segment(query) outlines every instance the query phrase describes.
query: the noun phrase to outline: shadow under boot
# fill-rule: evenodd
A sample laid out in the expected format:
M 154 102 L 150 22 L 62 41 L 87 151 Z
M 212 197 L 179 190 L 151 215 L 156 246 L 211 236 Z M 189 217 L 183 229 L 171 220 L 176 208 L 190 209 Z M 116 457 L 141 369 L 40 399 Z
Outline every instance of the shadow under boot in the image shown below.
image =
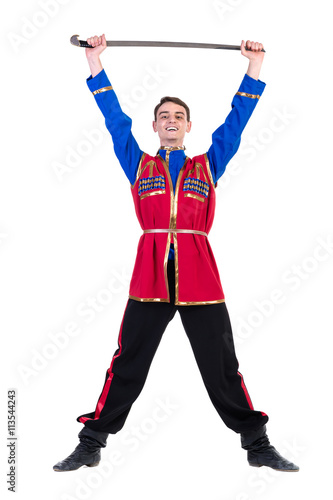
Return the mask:
M 80 442 L 73 452 L 66 458 L 53 466 L 53 470 L 58 471 L 69 471 L 76 470 L 82 466 L 94 467 L 99 464 L 101 457 L 100 448 L 106 447 L 106 443 L 109 433 L 105 432 L 100 432 L 94 431 L 84 426 L 78 435 Z
M 266 431 L 266 427 L 265 425 L 254 431 L 245 432 L 241 433 L 241 445 L 243 449 L 247 450 L 247 456 L 250 467 L 251 466 L 257 467 L 266 466 L 270 467 L 275 470 L 293 472 L 299 471 L 299 467 L 281 456 L 277 450 L 270 444 Z

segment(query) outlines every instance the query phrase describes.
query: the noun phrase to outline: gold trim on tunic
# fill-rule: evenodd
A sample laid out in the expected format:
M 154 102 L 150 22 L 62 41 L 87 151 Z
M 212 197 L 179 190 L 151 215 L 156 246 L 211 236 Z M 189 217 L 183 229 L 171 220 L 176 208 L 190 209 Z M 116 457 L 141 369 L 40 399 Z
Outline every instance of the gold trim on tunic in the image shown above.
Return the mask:
M 175 304 L 178 304 L 179 284 L 179 279 L 178 256 L 178 245 L 177 232 L 173 233 L 174 247 L 175 272 Z M 178 198 L 180 182 L 184 172 L 189 159 L 187 156 L 184 164 L 179 173 L 176 185 L 174 201 L 174 226 L 171 227 L 176 229 L 177 222 L 177 218 Z
M 146 153 L 143 153 L 140 160 L 137 171 L 136 179 L 133 185 L 131 185 L 132 190 L 133 189 L 141 174 L 141 166 L 144 159 L 146 155 Z
M 179 302 L 175 300 L 175 304 L 174 305 L 186 306 L 197 305 L 211 305 L 225 302 L 225 299 L 219 299 L 221 300 L 205 301 L 201 301 L 196 302 L 192 301 L 184 302 Z M 166 299 L 158 298 L 142 298 L 131 295 L 129 295 L 129 298 L 140 302 L 159 302 L 170 303 L 170 298 Z
M 186 167 L 188 161 L 188 157 L 186 157 L 186 159 L 180 171 L 179 172 L 177 180 L 176 185 L 174 200 L 174 216 L 173 214 L 174 223 L 171 227 L 176 229 L 177 223 L 178 201 L 178 197 L 180 182 Z
M 167 239 L 166 252 L 165 250 L 164 262 L 163 267 L 164 265 L 164 277 L 167 290 L 168 303 L 169 301 L 170 303 L 170 295 L 168 277 L 167 272 L 168 258 L 170 247 L 171 237 L 171 233 L 169 233 Z
M 260 99 L 260 95 L 255 95 L 243 92 L 238 92 L 240 91 L 236 92 L 236 96 L 237 95 L 243 96 L 255 99 Z
M 110 90 L 114 89 L 113 88 L 112 86 L 106 86 L 108 87 L 104 87 L 96 90 L 91 93 L 94 95 Z
M 189 197 L 194 198 L 202 202 L 203 202 L 207 199 L 205 198 L 203 198 L 195 194 L 190 193 L 186 193 L 185 192 L 184 197 Z
M 175 233 L 173 237 L 174 237 L 174 251 L 175 271 L 175 305 L 178 305 L 179 287 L 179 276 L 178 257 L 178 246 L 177 233 Z
M 175 305 L 205 305 L 216 304 L 225 302 L 225 299 L 221 299 L 219 300 L 208 301 L 188 302 L 175 302 Z
M 206 166 L 208 173 L 210 181 L 214 188 L 215 190 L 215 186 L 212 175 L 209 162 L 208 157 L 206 152 L 204 155 L 204 156 L 206 164 Z
M 169 228 L 173 227 L 172 226 L 173 218 L 174 197 L 173 186 L 170 174 L 168 165 L 165 160 L 160 156 L 162 155 L 158 155 L 160 159 L 162 162 L 168 180 L 170 195 L 170 209 Z M 168 236 L 164 261 L 164 270 L 165 284 L 168 291 L 169 300 L 170 302 L 169 289 L 167 272 L 167 268 L 168 254 L 169 250 L 171 241 L 171 231 Z
M 140 196 L 140 198 L 141 200 L 147 197 L 154 195 L 161 194 L 165 194 L 166 191 L 164 190 L 156 190 L 158 191 L 149 192 L 151 193 L 146 193 Z
M 133 300 L 135 300 L 141 302 L 166 302 L 170 303 L 170 298 L 166 299 L 158 298 L 142 298 L 131 295 L 129 295 L 129 298 Z
M 142 232 L 145 233 L 162 233 L 166 232 L 171 233 L 184 233 L 197 234 L 202 235 L 207 237 L 208 235 L 207 233 L 202 231 L 189 229 L 172 229 L 168 228 L 170 229 L 147 229 Z

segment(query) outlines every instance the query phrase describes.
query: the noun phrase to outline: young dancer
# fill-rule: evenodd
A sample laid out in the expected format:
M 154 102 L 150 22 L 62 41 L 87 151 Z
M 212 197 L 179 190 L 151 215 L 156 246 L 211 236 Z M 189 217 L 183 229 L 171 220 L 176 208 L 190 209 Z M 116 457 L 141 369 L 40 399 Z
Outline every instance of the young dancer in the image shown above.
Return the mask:
M 156 155 L 150 155 L 141 150 L 131 132 L 131 119 L 123 113 L 114 90 L 101 64 L 100 55 L 106 48 L 105 35 L 90 38 L 86 41 L 94 47 L 85 50 L 91 72 L 87 84 L 105 118 L 106 126 L 111 134 L 116 155 L 129 181 L 137 216 L 143 232 L 140 238 L 126 306 L 119 332 L 118 345 L 106 374 L 104 385 L 94 411 L 79 416 L 77 420 L 84 425 L 79 434 L 80 442 L 71 455 L 53 467 L 57 471 L 75 470 L 84 465 L 91 467 L 99 464 L 100 449 L 106 446 L 107 435 L 117 433 L 123 427 L 132 405 L 142 390 L 152 361 L 166 327 L 178 310 L 211 401 L 224 423 L 231 429 L 240 434 L 242 447 L 247 450 L 249 464 L 258 467 L 264 465 L 281 471 L 298 471 L 298 467 L 281 456 L 270 443 L 266 433 L 267 414 L 254 409 L 236 359 L 231 326 L 218 271 L 208 237 L 213 222 L 215 206 L 215 188 L 228 163 L 238 149 L 242 132 L 263 92 L 265 84 L 258 79 L 264 55 L 262 43 L 241 41 L 241 54 L 249 60 L 249 66 L 241 84 L 232 101 L 232 109 L 225 122 L 212 134 L 212 144 L 207 152 L 190 158 L 185 155 L 184 138 L 191 131 L 190 110 L 181 99 L 168 96 L 161 99 L 154 111 L 153 131 L 158 134 L 160 145 Z M 181 78 L 189 78 L 185 71 Z

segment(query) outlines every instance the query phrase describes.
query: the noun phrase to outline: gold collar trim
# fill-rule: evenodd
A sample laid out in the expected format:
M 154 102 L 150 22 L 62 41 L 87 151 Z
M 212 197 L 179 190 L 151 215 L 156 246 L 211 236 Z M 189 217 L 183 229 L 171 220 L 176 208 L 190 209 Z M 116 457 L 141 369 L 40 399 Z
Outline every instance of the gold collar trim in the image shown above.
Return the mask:
M 160 150 L 166 150 L 170 152 L 171 151 L 180 150 L 184 150 L 187 148 L 184 146 L 173 147 L 169 146 L 161 146 L 158 150 L 156 154 L 158 154 Z

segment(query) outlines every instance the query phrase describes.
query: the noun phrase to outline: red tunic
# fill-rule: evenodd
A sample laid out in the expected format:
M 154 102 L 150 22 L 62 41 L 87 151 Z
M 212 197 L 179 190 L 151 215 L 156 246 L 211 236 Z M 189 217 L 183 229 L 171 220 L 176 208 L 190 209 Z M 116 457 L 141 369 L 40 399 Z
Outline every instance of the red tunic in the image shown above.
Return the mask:
M 132 187 L 132 193 L 138 220 L 143 230 L 163 230 L 158 232 L 144 232 L 139 241 L 136 259 L 130 285 L 129 298 L 140 301 L 170 302 L 167 274 L 167 266 L 170 243 L 174 242 L 175 264 L 175 305 L 213 304 L 225 301 L 216 263 L 207 236 L 212 226 L 215 209 L 215 189 L 206 153 L 191 159 L 187 157 L 179 173 L 174 193 L 172 182 L 167 163 L 160 155 L 153 157 L 144 152 L 141 158 L 135 183 Z

